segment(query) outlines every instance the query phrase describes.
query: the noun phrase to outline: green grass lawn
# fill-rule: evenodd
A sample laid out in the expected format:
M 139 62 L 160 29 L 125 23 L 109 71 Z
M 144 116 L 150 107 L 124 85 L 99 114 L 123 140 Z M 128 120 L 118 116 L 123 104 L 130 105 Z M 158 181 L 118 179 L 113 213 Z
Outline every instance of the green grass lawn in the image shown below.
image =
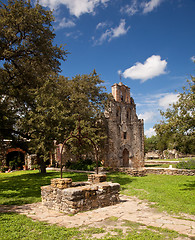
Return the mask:
M 136 196 L 141 199 L 146 199 L 150 202 L 154 202 L 156 204 L 151 206 L 156 206 L 159 210 L 177 214 L 180 212 L 182 213 L 195 214 L 195 206 L 194 202 L 195 192 L 195 176 L 183 176 L 161 175 L 150 175 L 143 177 L 131 177 L 125 174 L 115 173 L 108 175 L 108 179 L 112 180 L 113 182 L 117 182 L 121 184 L 121 193 L 127 195 Z
M 42 174 L 37 170 L 33 170 L 35 171 L 18 171 L 11 173 L 0 173 L 0 204 L 13 205 L 19 205 L 28 203 L 32 203 L 41 201 L 41 191 L 40 187 L 42 186 L 49 185 L 51 181 L 51 179 L 60 177 L 60 172 L 49 172 L 46 174 Z M 64 174 L 63 172 L 63 177 L 71 177 L 73 181 L 86 181 L 87 179 L 87 175 L 82 173 L 68 173 Z
M 147 161 L 159 161 L 157 162 L 164 161 L 182 161 L 195 160 L 195 157 L 187 157 L 183 158 L 178 158 L 164 159 L 149 159 L 145 160 L 145 163 L 147 163 Z
M 176 165 L 175 163 L 173 164 L 169 164 L 171 163 L 167 164 L 145 164 L 145 167 L 149 167 L 162 168 L 169 168 L 170 165 L 172 165 L 172 168 L 176 168 L 177 163 Z
M 141 225 L 137 223 L 129 222 L 123 223 L 126 228 L 125 234 L 120 228 L 115 228 L 113 222 L 113 229 L 99 228 L 90 228 L 86 225 L 85 228 L 67 228 L 31 220 L 25 216 L 9 212 L 7 213 L 0 213 L 0 239 L 4 240 L 21 239 L 27 240 L 34 239 L 32 240 L 81 239 L 96 239 L 96 234 L 104 234 L 101 239 L 123 240 L 138 239 L 142 240 L 157 239 L 177 239 L 175 238 L 185 239 L 185 237 L 175 232 L 166 229 L 156 228 Z M 119 173 L 107 174 L 107 179 L 121 184 L 121 193 L 128 195 L 135 195 L 142 199 L 147 199 L 148 201 L 155 202 L 158 209 L 176 213 L 183 212 L 193 214 L 194 212 L 194 183 L 195 177 L 183 176 L 149 175 L 145 177 L 133 177 Z M 17 171 L 19 172 L 7 173 L 0 173 L 0 204 L 15 205 L 15 204 L 19 205 L 27 203 L 31 203 L 41 201 L 41 195 L 40 187 L 44 185 L 49 185 L 52 178 L 60 177 L 60 172 L 49 172 L 43 175 L 36 171 Z M 75 181 L 87 181 L 87 175 L 82 173 L 63 173 L 63 177 L 71 177 Z M 110 221 L 118 221 L 114 216 Z
M 194 198 L 195 194 L 195 176 L 179 176 L 157 175 L 150 175 L 143 177 L 132 177 L 128 175 L 119 173 L 107 174 L 108 181 L 109 180 L 120 183 L 121 187 L 121 193 L 127 195 L 135 195 L 142 199 L 146 199 L 151 202 L 156 202 L 155 206 L 159 209 L 169 212 L 177 213 L 181 212 L 185 213 L 194 214 L 195 210 Z M 35 170 L 36 171 L 21 171 L 10 173 L 0 173 L 0 204 L 13 205 L 19 205 L 29 203 L 37 202 L 41 201 L 41 193 L 40 186 L 49 185 L 52 178 L 60 177 L 60 173 L 51 171 L 46 174 L 42 174 Z M 63 173 L 63 177 L 71 177 L 75 181 L 87 181 L 87 175 L 83 173 Z
M 78 239 L 82 240 L 89 239 L 97 239 L 97 234 L 103 234 L 100 239 L 111 240 L 132 240 L 136 239 L 141 240 L 152 240 L 176 239 L 180 237 L 179 239 L 185 239 L 185 235 L 178 234 L 177 232 L 166 229 L 148 226 L 141 224 L 129 221 L 124 221 L 120 227 L 114 227 L 118 220 L 116 219 L 112 220 L 111 218 L 113 228 L 108 229 L 104 228 L 93 228 L 85 226 L 78 228 L 69 228 L 61 227 L 54 225 L 50 225 L 46 223 L 42 222 L 34 221 L 29 218 L 25 216 L 14 213 L 0 213 L 0 239 L 3 240 L 42 240 L 65 240 Z M 124 226 L 126 231 L 127 232 L 123 232 Z
M 172 168 L 185 169 L 195 169 L 195 157 L 192 157 L 188 158 L 172 159 L 161 159 L 151 160 L 154 161 L 152 164 L 150 159 L 145 161 L 145 167 L 149 167 L 164 168 L 169 168 L 170 165 L 172 165 Z M 166 162 L 167 161 L 170 163 L 163 163 L 161 162 Z M 174 163 L 174 161 L 178 161 L 178 163 Z M 150 163 L 148 163 L 149 161 Z

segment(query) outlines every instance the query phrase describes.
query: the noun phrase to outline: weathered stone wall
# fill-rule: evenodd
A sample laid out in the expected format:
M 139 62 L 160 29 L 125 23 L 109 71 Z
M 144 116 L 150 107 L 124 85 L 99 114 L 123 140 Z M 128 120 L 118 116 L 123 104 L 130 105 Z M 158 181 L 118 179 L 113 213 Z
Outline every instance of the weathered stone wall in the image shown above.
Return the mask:
M 146 176 L 146 170 L 144 169 L 135 169 L 129 168 L 122 167 L 118 168 L 113 168 L 111 169 L 112 171 L 117 172 L 125 173 L 129 175 L 137 177 L 141 177 Z
M 156 174 L 171 175 L 181 175 L 194 176 L 195 174 L 195 170 L 181 169 L 161 168 L 146 168 L 145 171 L 146 169 L 146 174 Z
M 126 86 L 121 83 L 112 85 L 112 92 L 114 99 L 110 104 L 110 108 L 105 112 L 105 116 L 107 120 L 108 130 L 108 142 L 106 147 L 107 151 L 107 157 L 105 160 L 105 166 L 114 167 L 129 167 L 137 169 L 144 166 L 144 135 L 143 120 L 138 119 L 136 112 L 136 106 L 132 97 L 130 97 L 130 89 Z
M 74 214 L 81 211 L 85 211 L 93 209 L 112 205 L 116 204 L 121 201 L 119 198 L 120 184 L 116 183 L 108 182 L 101 182 L 106 180 L 106 176 L 99 174 L 100 175 L 93 174 L 95 175 L 89 175 L 89 182 L 72 182 L 71 178 L 57 179 L 51 179 L 51 185 L 47 186 L 42 186 L 41 189 L 42 203 L 47 207 L 59 211 L 70 214 Z
M 136 176 L 140 177 L 145 176 L 148 174 L 154 174 L 171 175 L 180 175 L 195 176 L 195 170 L 182 169 L 168 168 L 151 168 L 135 169 L 128 168 L 122 167 L 118 168 L 110 168 L 109 172 L 110 171 L 119 172 L 125 173 L 132 176 Z
M 41 187 L 42 203 L 49 208 L 66 213 L 70 213 L 74 214 L 80 211 L 85 211 L 90 210 L 96 208 L 103 207 L 116 204 L 120 201 L 119 197 L 119 193 L 120 185 L 117 183 L 105 182 L 84 186 L 73 187 L 64 189 L 55 188 L 50 185 Z
M 115 83 L 112 87 L 112 94 L 114 98 L 117 102 L 124 102 L 122 101 L 130 103 L 130 88 L 128 88 L 128 87 L 124 85 L 121 82 L 118 84 Z

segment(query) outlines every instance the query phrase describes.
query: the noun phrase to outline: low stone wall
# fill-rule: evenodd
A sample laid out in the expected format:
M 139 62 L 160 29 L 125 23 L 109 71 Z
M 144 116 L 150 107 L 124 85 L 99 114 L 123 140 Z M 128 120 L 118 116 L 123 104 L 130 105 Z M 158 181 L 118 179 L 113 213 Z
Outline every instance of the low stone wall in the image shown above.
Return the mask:
M 139 177 L 145 176 L 146 174 L 145 168 L 143 169 L 137 169 L 139 170 L 135 169 L 122 167 L 120 168 L 114 168 L 112 169 L 113 171 L 125 173 L 132 176 Z
M 146 174 L 156 174 L 171 175 L 181 175 L 194 176 L 195 174 L 195 170 L 180 169 L 172 168 L 145 168 Z
M 112 171 L 125 173 L 131 176 L 140 177 L 146 176 L 148 174 L 156 174 L 173 175 L 181 175 L 194 176 L 195 174 L 195 170 L 180 169 L 172 168 L 155 168 L 149 167 L 141 169 L 137 169 L 139 170 L 128 168 L 123 167 L 121 168 L 110 168 L 109 171 Z
M 165 161 L 151 160 L 146 160 L 145 163 L 145 165 L 154 164 L 160 164 L 158 165 L 165 164 L 176 164 L 180 162 L 178 161 Z
M 120 202 L 119 195 L 120 188 L 120 184 L 116 183 L 108 182 L 100 182 L 95 184 L 88 182 L 72 183 L 71 187 L 66 188 L 61 186 L 63 186 L 62 181 L 66 186 L 68 181 L 69 185 L 71 181 L 67 179 L 63 180 L 61 179 L 59 180 L 53 179 L 51 185 L 47 186 L 42 186 L 41 189 L 42 202 L 46 207 L 69 214 L 74 214 L 81 211 L 85 211 L 97 208 L 116 204 Z M 95 182 L 94 177 L 90 178 L 94 180 Z M 60 184 L 56 182 L 60 181 Z M 104 178 L 105 177 L 99 177 Z

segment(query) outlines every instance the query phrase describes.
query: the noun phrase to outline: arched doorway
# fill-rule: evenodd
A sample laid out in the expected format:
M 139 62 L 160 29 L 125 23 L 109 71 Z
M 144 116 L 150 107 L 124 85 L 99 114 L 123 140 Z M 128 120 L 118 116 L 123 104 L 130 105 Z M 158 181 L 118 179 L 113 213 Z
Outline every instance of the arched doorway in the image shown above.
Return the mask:
M 25 165 L 25 151 L 21 150 L 23 149 L 17 148 L 11 148 L 7 150 L 6 157 L 6 164 L 9 168 L 13 170 L 18 169 L 23 169 L 23 165 Z
M 123 166 L 125 167 L 129 167 L 129 151 L 125 148 L 123 152 Z

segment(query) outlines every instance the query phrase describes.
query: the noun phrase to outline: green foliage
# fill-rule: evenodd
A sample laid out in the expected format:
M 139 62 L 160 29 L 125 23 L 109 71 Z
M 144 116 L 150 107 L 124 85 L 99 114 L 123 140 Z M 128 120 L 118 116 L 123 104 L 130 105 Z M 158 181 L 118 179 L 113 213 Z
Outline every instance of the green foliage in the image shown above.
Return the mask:
M 22 0 L 8 0 L 7 4 L 0 2 L 0 59 L 1 63 L 0 68 L 0 139 L 25 139 L 29 139 L 30 137 L 28 131 L 23 131 L 22 121 L 24 118 L 29 119 L 29 111 L 36 114 L 37 110 L 37 99 L 43 87 L 45 87 L 47 80 L 52 73 L 58 74 L 60 70 L 60 61 L 65 59 L 67 53 L 62 47 L 54 46 L 53 42 L 55 35 L 53 32 L 52 23 L 54 19 L 51 11 L 44 10 L 42 6 L 37 3 L 33 7 L 30 1 Z
M 148 139 L 145 135 L 144 141 L 145 139 L 144 143 L 144 147 L 145 153 L 152 151 L 154 151 L 158 149 L 157 145 L 159 141 L 158 137 L 156 136 L 152 136 L 149 138 Z
M 65 59 L 67 52 L 62 47 L 54 46 L 53 41 L 55 37 L 52 26 L 54 19 L 51 11 L 45 10 L 42 6 L 37 3 L 33 7 L 28 0 L 8 0 L 7 5 L 1 2 L 0 7 L 0 61 L 1 61 L 0 74 L 0 140 L 4 138 L 22 140 L 30 139 L 28 151 L 37 154 L 39 163 L 41 166 L 41 171 L 45 172 L 45 163 L 49 158 L 54 146 L 53 141 L 57 140 L 58 143 L 62 143 L 71 133 L 76 134 L 78 130 L 78 119 L 81 119 L 80 124 L 82 128 L 82 133 L 99 145 L 105 140 L 105 128 L 103 118 L 103 112 L 108 96 L 104 91 L 103 82 L 96 73 L 95 70 L 90 74 L 78 75 L 70 79 L 64 77 L 59 75 L 60 69 L 60 61 Z M 82 143 L 82 147 L 74 141 L 69 141 L 69 148 L 73 154 L 81 155 L 86 152 L 92 151 L 93 147 L 86 141 Z
M 6 95 L 11 96 L 22 102 L 30 103 L 31 98 L 31 89 L 34 89 L 42 85 L 41 78 L 46 77 L 49 72 L 58 72 L 60 69 L 60 60 L 64 60 L 64 55 L 66 55 L 66 51 L 64 51 L 62 47 L 53 46 L 53 41 L 55 37 L 51 24 L 54 20 L 54 18 L 51 11 L 46 10 L 40 5 L 38 3 L 33 7 L 30 1 L 22 0 L 8 0 L 7 5 L 1 2 L 0 7 L 0 27 L 1 31 L 0 36 L 0 59 L 4 65 L 0 69 L 0 81 L 4 89 Z M 26 98 L 30 96 L 30 99 Z
M 88 159 L 81 159 L 83 158 L 79 159 L 78 161 L 73 162 L 67 161 L 65 165 L 66 168 L 69 169 L 77 170 L 92 171 L 96 168 L 96 161 L 95 163 L 92 159 L 86 158 Z M 101 163 L 100 165 L 100 161 L 98 165 L 100 168 Z
M 8 171 L 9 167 L 7 166 L 2 166 L 4 165 L 0 166 L 0 172 L 4 173 L 4 172 Z
M 176 168 L 183 169 L 195 169 L 195 159 L 190 159 L 186 161 L 180 161 L 176 166 Z
M 195 152 L 195 94 L 194 88 L 195 82 L 195 78 L 191 76 L 191 81 L 188 81 L 188 87 L 183 87 L 183 92 L 178 94 L 178 101 L 174 104 L 171 105 L 171 108 L 168 108 L 165 112 L 161 111 L 161 115 L 165 118 L 160 123 L 155 125 L 155 130 L 160 140 L 159 143 L 159 149 L 162 150 L 169 148 L 172 149 L 174 148 L 179 151 L 185 153 L 190 153 L 194 154 Z
M 9 96 L 5 96 L 1 91 L 1 84 L 0 87 L 0 140 L 5 139 L 10 139 L 12 135 L 13 129 L 13 127 L 19 117 L 17 115 L 17 109 L 15 108 L 15 104 L 11 99 Z M 0 144 L 1 146 L 1 142 Z
M 33 7 L 29 1 L 23 0 L 10 0 L 7 5 L 0 3 L 0 27 L 2 30 L 0 34 L 0 59 L 2 62 L 0 70 L 0 131 L 0 138 L 30 139 L 28 150 L 37 155 L 42 172 L 45 168 L 45 163 L 49 158 L 54 146 L 53 141 L 56 140 L 60 143 L 64 141 L 71 133 L 77 134 L 78 120 L 80 116 L 83 134 L 91 138 L 96 144 L 101 145 L 105 138 L 105 130 L 104 123 L 102 119 L 104 107 L 108 97 L 102 86 L 103 81 L 99 77 L 94 70 L 91 74 L 78 75 L 70 79 L 58 75 L 60 70 L 60 60 L 64 60 L 67 53 L 62 47 L 53 46 L 53 41 L 55 37 L 52 26 L 54 18 L 51 11 L 44 10 L 38 3 Z M 93 149 L 89 143 L 84 142 L 82 148 L 77 146 L 74 141 L 68 143 L 70 144 L 72 153 L 84 154 L 84 150 L 91 151 Z
M 31 140 L 29 144 L 31 150 L 39 156 L 40 163 L 42 159 L 46 161 L 50 158 L 50 153 L 54 147 L 53 141 L 55 140 L 59 143 L 63 143 L 65 139 L 69 137 L 71 133 L 75 136 L 78 132 L 79 125 L 82 129 L 81 134 L 86 138 L 80 141 L 74 138 L 68 141 L 66 150 L 79 157 L 88 152 L 93 152 L 93 145 L 87 138 L 89 138 L 97 145 L 101 146 L 105 139 L 106 135 L 106 131 L 103 116 L 103 110 L 108 97 L 108 96 L 104 91 L 104 87 L 99 86 L 102 82 L 97 74 L 92 73 L 88 75 L 77 76 L 72 79 L 67 79 L 62 76 L 52 75 L 46 80 L 42 87 L 36 90 L 35 95 L 35 103 L 33 109 L 29 109 L 24 118 L 18 121 L 17 128 L 26 133 Z

